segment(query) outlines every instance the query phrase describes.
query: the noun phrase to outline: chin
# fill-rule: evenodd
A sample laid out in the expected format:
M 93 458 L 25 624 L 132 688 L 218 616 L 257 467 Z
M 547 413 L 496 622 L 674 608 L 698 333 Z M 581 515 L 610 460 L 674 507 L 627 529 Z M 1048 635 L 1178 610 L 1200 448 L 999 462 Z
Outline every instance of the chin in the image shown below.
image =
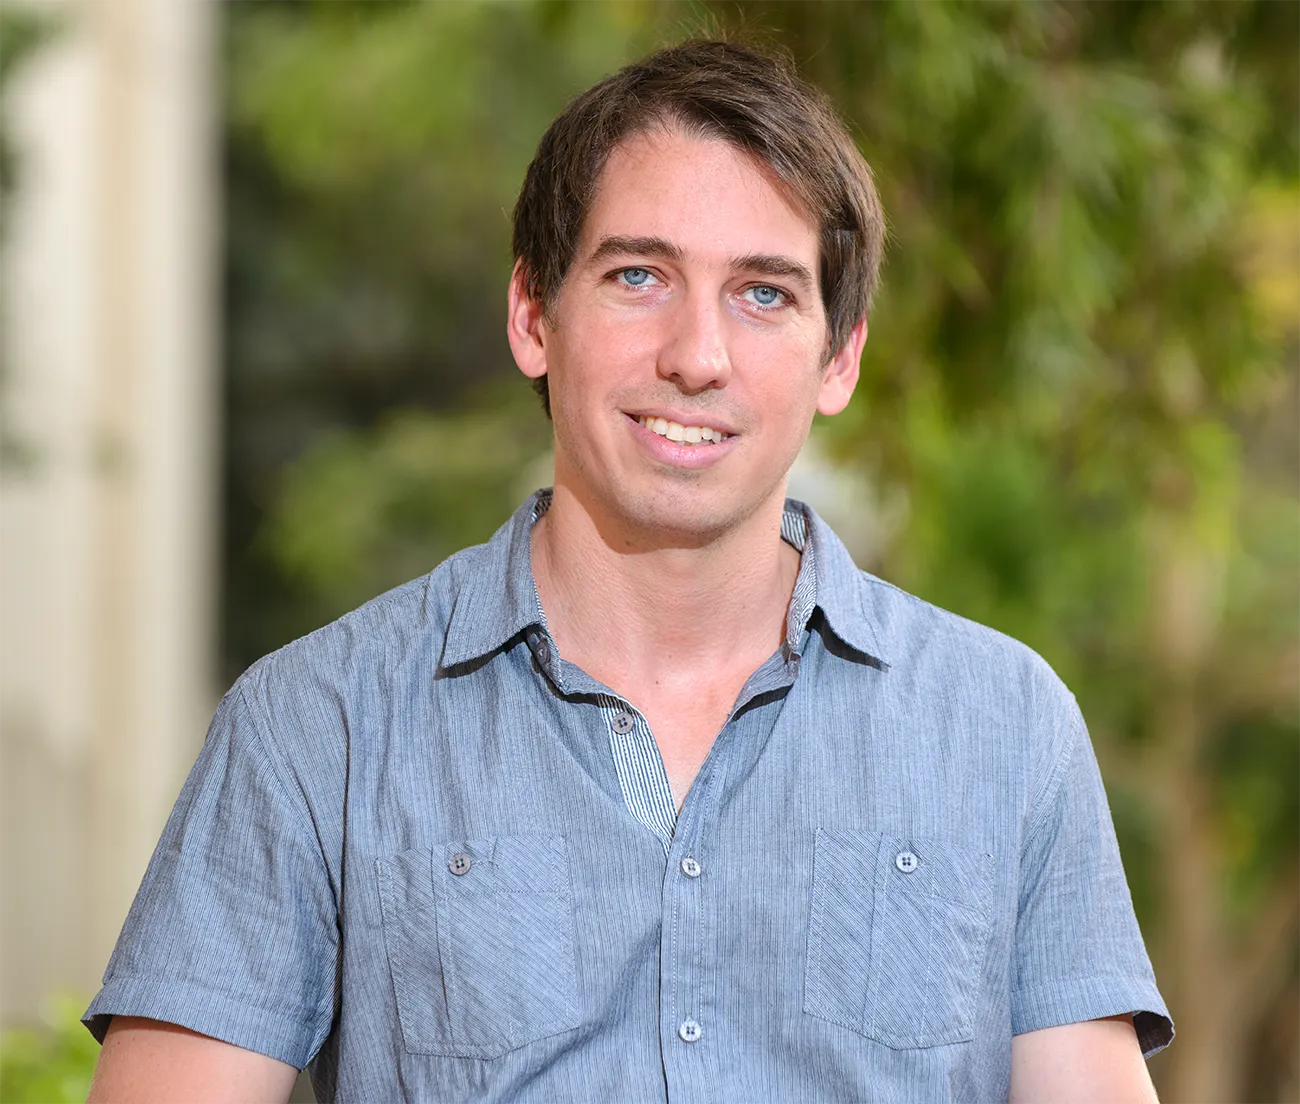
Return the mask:
M 620 495 L 615 511 L 629 530 L 638 533 L 652 547 L 695 547 L 711 542 L 743 522 L 757 510 L 761 503 L 749 501 L 737 501 L 734 497 L 724 501 L 703 493 L 699 487 L 683 486 L 668 494 L 650 492 L 643 495 Z

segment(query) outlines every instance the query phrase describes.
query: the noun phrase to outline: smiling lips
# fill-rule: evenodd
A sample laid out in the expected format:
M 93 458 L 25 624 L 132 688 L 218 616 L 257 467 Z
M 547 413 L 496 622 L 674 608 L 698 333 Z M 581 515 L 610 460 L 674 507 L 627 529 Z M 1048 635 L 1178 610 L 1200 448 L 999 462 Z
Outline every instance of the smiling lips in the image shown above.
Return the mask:
M 676 443 L 690 445 L 710 445 L 724 441 L 729 435 L 712 427 L 695 425 L 685 426 L 677 422 L 658 417 L 643 416 L 636 419 L 641 426 Z

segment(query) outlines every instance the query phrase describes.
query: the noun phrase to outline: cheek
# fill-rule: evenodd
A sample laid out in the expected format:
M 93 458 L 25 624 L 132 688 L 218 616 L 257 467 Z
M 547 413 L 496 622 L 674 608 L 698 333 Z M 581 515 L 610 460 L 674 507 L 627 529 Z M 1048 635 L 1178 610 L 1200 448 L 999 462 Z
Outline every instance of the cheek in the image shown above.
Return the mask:
M 632 377 L 639 377 L 647 364 L 653 365 L 658 347 L 654 328 L 644 320 L 611 319 L 606 317 L 583 326 L 580 339 L 561 343 L 553 361 L 563 379 L 563 386 L 580 389 L 587 400 L 599 402 Z
M 761 333 L 740 334 L 731 344 L 733 364 L 748 367 L 752 378 L 760 379 L 765 390 L 782 392 L 790 398 L 812 396 L 819 390 L 825 367 L 820 338 L 805 333 L 769 334 Z

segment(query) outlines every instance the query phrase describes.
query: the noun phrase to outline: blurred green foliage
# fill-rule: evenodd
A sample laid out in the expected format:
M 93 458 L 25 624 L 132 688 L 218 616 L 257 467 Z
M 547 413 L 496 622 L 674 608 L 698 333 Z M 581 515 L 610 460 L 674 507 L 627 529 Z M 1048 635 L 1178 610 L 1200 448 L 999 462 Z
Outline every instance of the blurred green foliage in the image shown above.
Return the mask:
M 1141 920 L 1181 1037 L 1154 1068 L 1168 1099 L 1283 1099 L 1297 1092 L 1298 964 L 1300 493 L 1297 482 L 1300 327 L 1300 6 L 1267 2 L 824 2 L 820 3 L 244 4 L 227 8 L 229 386 L 227 648 L 233 669 L 493 531 L 523 494 L 546 448 L 547 427 L 502 338 L 511 203 L 538 136 L 570 95 L 647 48 L 708 26 L 746 29 L 788 49 L 843 111 L 878 177 L 893 236 L 857 396 L 846 413 L 817 427 L 823 448 L 867 485 L 907 505 L 905 519 L 867 567 L 941 605 L 1010 633 L 1039 650 L 1075 690 L 1094 731 Z
M 370 430 L 322 435 L 287 472 L 265 535 L 270 551 L 282 569 L 306 590 L 327 595 L 346 608 L 363 602 L 401 579 L 417 576 L 459 549 L 478 543 L 503 523 L 502 504 L 517 501 L 550 478 L 537 463 L 549 445 L 549 426 L 535 414 L 536 399 L 529 389 L 496 385 L 480 389 L 476 396 L 481 405 L 462 414 L 441 416 L 399 410 Z
M 0 1032 L 0 1100 L 7 1104 L 79 1104 L 87 1098 L 100 1047 L 79 1019 L 86 1002 L 62 995 L 49 1001 L 39 1026 Z

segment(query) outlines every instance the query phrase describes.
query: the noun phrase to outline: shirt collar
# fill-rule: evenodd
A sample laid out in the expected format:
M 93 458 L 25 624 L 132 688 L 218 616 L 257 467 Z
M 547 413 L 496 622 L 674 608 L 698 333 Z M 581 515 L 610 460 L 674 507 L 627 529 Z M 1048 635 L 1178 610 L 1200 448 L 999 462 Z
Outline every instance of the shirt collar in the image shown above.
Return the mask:
M 534 521 L 549 504 L 550 490 L 545 489 L 532 494 L 497 531 L 487 544 L 476 547 L 462 561 L 455 602 L 448 626 L 440 666 L 446 668 L 480 658 L 494 651 L 532 625 L 545 625 L 532 574 L 530 534 Z
M 888 665 L 888 657 L 884 654 L 876 626 L 863 609 L 867 596 L 866 576 L 858 567 L 842 542 L 826 522 L 810 506 L 787 498 L 786 508 L 797 507 L 803 510 L 807 519 L 809 540 L 815 555 L 816 585 L 816 606 L 821 609 L 827 624 L 839 639 L 864 656 L 883 665 Z
M 448 626 L 440 666 L 445 668 L 476 660 L 496 650 L 531 626 L 546 626 L 533 578 L 531 563 L 531 528 L 550 505 L 551 491 L 547 487 L 532 494 L 486 544 L 475 548 L 459 560 L 457 596 Z M 862 574 L 837 536 L 812 508 L 794 499 L 786 499 L 782 522 L 782 537 L 804 553 L 794 593 L 812 591 L 816 599 L 800 612 L 793 600 L 787 638 L 800 636 L 814 608 L 820 608 L 830 628 L 840 640 L 865 656 L 883 663 L 887 662 L 861 604 Z

